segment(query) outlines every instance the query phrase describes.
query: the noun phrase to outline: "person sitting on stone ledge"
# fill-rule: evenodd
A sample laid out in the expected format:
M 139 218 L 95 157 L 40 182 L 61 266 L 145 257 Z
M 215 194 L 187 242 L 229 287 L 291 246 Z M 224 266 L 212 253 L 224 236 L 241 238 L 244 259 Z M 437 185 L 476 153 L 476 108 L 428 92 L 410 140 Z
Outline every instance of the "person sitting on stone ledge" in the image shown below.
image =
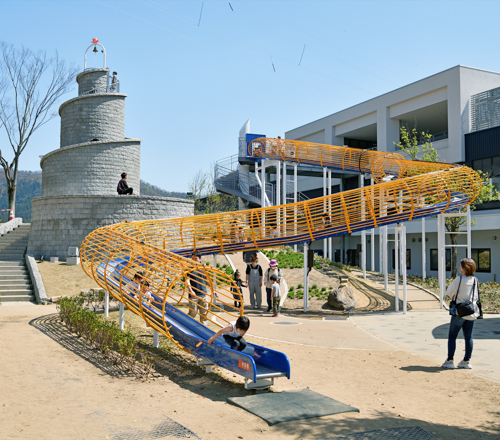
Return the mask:
M 121 174 L 121 179 L 118 184 L 117 189 L 118 196 L 119 195 L 126 195 L 128 194 L 133 195 L 133 189 L 132 187 L 128 187 L 128 185 L 126 181 L 127 177 L 127 172 L 126 174 L 125 172 Z

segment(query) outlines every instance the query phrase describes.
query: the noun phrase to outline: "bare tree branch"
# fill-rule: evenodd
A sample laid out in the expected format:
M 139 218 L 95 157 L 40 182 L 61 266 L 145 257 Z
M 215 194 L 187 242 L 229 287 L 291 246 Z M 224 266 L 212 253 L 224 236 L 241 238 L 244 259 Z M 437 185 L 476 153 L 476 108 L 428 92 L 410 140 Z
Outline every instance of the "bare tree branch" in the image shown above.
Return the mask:
M 6 179 L 9 202 L 9 208 L 15 209 L 15 200 L 19 159 L 26 148 L 32 135 L 43 125 L 57 115 L 51 110 L 61 96 L 70 90 L 77 71 L 75 67 L 66 65 L 64 61 L 59 59 L 57 52 L 52 58 L 47 57 L 45 50 L 36 52 L 24 47 L 18 49 L 4 42 L 0 42 L 0 127 L 5 133 L 13 153 L 13 158 L 10 163 L 0 148 L 0 164 L 4 170 Z

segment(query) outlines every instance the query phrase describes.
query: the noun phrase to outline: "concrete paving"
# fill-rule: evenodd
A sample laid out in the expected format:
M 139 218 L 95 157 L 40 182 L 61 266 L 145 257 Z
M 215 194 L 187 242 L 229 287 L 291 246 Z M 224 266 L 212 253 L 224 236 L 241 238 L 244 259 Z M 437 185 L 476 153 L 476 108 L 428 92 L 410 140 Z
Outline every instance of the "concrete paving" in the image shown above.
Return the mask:
M 450 317 L 447 310 L 439 310 L 439 299 L 416 286 L 407 285 L 408 313 L 405 315 L 401 312 L 352 313 L 348 319 L 321 320 L 303 319 L 282 315 L 273 319 L 270 313 L 265 312 L 265 301 L 263 297 L 263 310 L 245 308 L 245 314 L 251 321 L 249 335 L 262 339 L 261 345 L 265 345 L 266 339 L 307 346 L 315 346 L 338 350 L 373 350 L 390 351 L 395 349 L 405 351 L 425 357 L 436 362 L 436 366 L 440 366 L 447 356 L 447 338 Z M 473 368 L 469 373 L 500 382 L 500 315 L 485 315 L 485 319 L 476 321 L 473 334 L 474 342 L 474 349 L 471 362 Z M 455 358 L 456 364 L 462 359 L 464 352 L 464 340 L 461 332 L 457 341 Z M 368 273 L 366 278 L 383 292 L 383 278 L 374 273 Z M 229 257 L 234 264 L 243 274 L 246 266 L 242 261 L 241 254 L 234 254 Z M 264 269 L 268 267 L 266 258 L 259 254 L 259 262 Z M 248 288 L 243 290 L 245 304 L 249 304 Z M 394 280 L 389 280 L 389 291 L 393 293 L 395 285 Z M 362 279 L 362 272 L 354 270 L 351 274 Z M 400 299 L 402 299 L 402 289 L 400 285 Z M 413 369 L 425 368 L 415 365 Z

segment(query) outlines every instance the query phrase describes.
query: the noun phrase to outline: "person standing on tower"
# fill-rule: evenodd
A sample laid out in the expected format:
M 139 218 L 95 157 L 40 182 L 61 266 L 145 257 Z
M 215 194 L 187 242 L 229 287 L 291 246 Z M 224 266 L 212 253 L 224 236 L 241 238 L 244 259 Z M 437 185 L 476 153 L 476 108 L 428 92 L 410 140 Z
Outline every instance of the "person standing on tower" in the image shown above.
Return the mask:
M 117 77 L 117 73 L 115 70 L 113 73 L 112 79 L 111 90 L 112 92 L 116 92 L 117 90 L 118 84 L 119 82 Z

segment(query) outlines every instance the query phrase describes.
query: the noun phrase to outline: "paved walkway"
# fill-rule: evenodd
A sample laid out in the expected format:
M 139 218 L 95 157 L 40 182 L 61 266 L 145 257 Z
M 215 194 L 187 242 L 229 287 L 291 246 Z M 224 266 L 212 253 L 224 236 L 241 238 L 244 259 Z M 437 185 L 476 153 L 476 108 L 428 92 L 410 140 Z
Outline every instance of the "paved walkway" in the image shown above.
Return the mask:
M 407 301 L 409 305 L 408 308 L 412 310 L 420 310 L 439 309 L 440 304 L 437 298 L 424 290 L 409 284 L 407 286 Z M 379 286 L 383 291 L 384 282 L 384 278 L 376 273 L 367 272 L 367 280 Z M 389 277 L 388 282 L 388 289 L 394 296 L 395 290 L 395 279 Z M 403 292 L 402 283 L 399 283 L 399 288 L 400 310 L 402 306 Z M 351 273 L 360 279 L 363 279 L 362 271 L 356 270 L 352 270 Z
M 449 318 L 448 310 L 439 310 L 439 300 L 430 294 L 414 286 L 408 285 L 407 291 L 408 305 L 408 313 L 396 312 L 354 313 L 347 319 L 318 320 L 294 318 L 285 315 L 275 318 L 265 311 L 265 291 L 263 287 L 263 310 L 254 310 L 246 307 L 245 313 L 251 320 L 251 328 L 249 333 L 253 336 L 295 344 L 323 347 L 336 350 L 373 350 L 390 351 L 396 349 L 406 351 L 423 356 L 436 362 L 436 366 L 440 366 L 447 356 L 447 341 Z M 500 315 L 486 315 L 484 320 L 476 320 L 474 332 L 474 348 L 471 373 L 500 382 Z M 232 262 L 243 274 L 246 266 L 239 252 L 230 256 Z M 464 340 L 460 332 L 455 358 L 457 362 L 461 360 L 464 352 Z M 383 291 L 383 279 L 375 274 L 367 274 L 367 279 Z M 243 289 L 245 304 L 249 304 L 248 289 Z M 394 292 L 394 280 L 389 281 L 389 290 Z M 354 271 L 351 273 L 362 279 L 362 271 Z M 267 261 L 260 257 L 262 267 L 267 269 Z M 416 364 L 413 370 L 418 371 L 420 367 Z M 402 298 L 402 288 L 400 288 L 400 298 Z

